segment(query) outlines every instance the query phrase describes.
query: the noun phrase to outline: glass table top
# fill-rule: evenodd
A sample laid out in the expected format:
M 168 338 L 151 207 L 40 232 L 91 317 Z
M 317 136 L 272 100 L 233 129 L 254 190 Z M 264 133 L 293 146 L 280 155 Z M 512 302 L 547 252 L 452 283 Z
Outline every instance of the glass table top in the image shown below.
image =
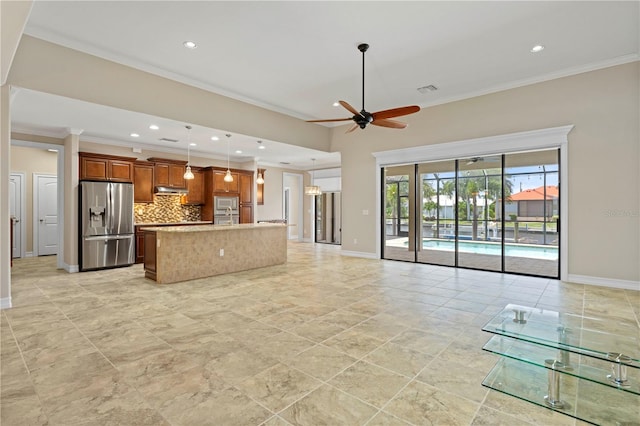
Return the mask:
M 602 318 L 590 317 L 538 308 L 509 304 L 483 327 L 484 331 L 558 349 L 577 353 L 587 356 L 620 363 L 632 368 L 640 368 L 640 329 L 634 321 L 626 320 L 619 318 Z

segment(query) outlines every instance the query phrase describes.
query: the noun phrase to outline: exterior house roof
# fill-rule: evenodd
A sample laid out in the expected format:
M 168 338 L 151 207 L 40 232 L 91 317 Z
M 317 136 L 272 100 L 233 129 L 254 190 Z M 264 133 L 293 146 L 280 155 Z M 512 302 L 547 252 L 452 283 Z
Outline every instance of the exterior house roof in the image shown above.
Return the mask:
M 511 195 L 507 201 L 526 201 L 541 200 L 545 199 L 545 187 L 541 186 L 533 189 L 528 189 Z M 552 200 L 558 198 L 559 194 L 559 189 L 555 186 L 546 186 L 546 200 Z

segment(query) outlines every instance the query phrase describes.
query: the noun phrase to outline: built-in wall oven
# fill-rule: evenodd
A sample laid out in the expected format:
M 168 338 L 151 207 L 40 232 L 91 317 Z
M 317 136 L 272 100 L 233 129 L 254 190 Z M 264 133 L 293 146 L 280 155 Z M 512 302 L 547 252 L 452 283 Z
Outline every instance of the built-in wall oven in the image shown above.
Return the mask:
M 239 221 L 239 196 L 214 196 L 214 224 L 237 224 Z

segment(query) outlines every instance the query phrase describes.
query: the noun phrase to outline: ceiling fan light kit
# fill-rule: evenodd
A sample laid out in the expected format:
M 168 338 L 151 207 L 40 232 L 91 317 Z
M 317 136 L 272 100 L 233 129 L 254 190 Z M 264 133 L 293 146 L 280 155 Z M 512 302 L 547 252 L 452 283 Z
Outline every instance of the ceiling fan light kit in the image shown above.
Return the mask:
M 328 119 L 314 120 L 307 120 L 307 122 L 317 122 L 354 121 L 354 125 L 348 129 L 346 133 L 352 132 L 358 128 L 365 129 L 368 124 L 390 128 L 403 129 L 407 127 L 407 124 L 391 119 L 397 117 L 418 112 L 421 108 L 418 106 L 407 106 L 371 113 L 365 110 L 365 53 L 369 47 L 367 43 L 358 44 L 358 49 L 362 54 L 362 110 L 358 111 L 345 101 L 339 101 L 339 104 L 354 115 L 349 118 Z

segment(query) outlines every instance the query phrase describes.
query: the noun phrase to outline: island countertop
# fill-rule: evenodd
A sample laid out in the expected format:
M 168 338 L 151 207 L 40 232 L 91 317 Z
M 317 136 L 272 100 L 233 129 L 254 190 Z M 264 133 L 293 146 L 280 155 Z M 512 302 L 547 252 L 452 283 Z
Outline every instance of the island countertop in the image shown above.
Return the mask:
M 220 224 L 216 225 L 211 224 L 191 225 L 184 225 L 186 226 L 177 225 L 168 227 L 166 226 L 143 226 L 141 229 L 145 231 L 151 231 L 165 233 L 165 232 L 174 233 L 208 232 L 215 231 L 246 230 L 260 228 L 260 229 L 267 228 L 280 228 L 286 226 L 283 224 L 265 223 L 257 224 L 250 223 L 246 224 L 242 224 L 224 225 Z
M 159 283 L 173 283 L 258 268 L 282 264 L 287 261 L 287 228 L 286 224 L 262 223 L 264 224 L 204 225 L 142 227 L 141 230 L 144 234 L 144 261 L 145 277 L 152 279 Z

